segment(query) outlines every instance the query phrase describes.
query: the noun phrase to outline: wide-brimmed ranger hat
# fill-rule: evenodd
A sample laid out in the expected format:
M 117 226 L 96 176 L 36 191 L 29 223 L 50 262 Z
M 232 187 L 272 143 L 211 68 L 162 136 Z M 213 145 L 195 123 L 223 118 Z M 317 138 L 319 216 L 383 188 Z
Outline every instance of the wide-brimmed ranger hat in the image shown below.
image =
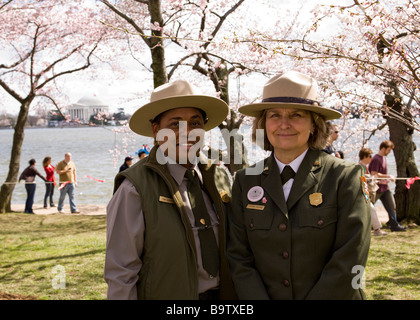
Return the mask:
M 257 117 L 262 110 L 274 108 L 292 108 L 305 110 L 315 112 L 324 116 L 326 120 L 338 119 L 342 116 L 340 112 L 327 107 L 322 106 L 318 101 L 318 86 L 316 80 L 302 73 L 294 71 L 291 71 L 284 74 L 273 77 L 266 83 L 263 89 L 263 97 L 262 102 L 250 104 L 240 107 L 239 110 L 242 114 L 249 116 Z
M 152 92 L 150 102 L 138 109 L 131 117 L 129 123 L 130 129 L 136 133 L 144 136 L 153 137 L 151 122 L 154 119 L 160 114 L 166 111 L 178 108 L 191 107 L 200 109 L 206 113 L 207 121 L 204 126 L 205 131 L 210 130 L 217 126 L 225 120 L 229 111 L 228 105 L 222 100 L 218 98 L 210 96 L 197 94 L 195 88 L 185 80 L 177 80 L 170 83 L 165 84 L 158 87 Z

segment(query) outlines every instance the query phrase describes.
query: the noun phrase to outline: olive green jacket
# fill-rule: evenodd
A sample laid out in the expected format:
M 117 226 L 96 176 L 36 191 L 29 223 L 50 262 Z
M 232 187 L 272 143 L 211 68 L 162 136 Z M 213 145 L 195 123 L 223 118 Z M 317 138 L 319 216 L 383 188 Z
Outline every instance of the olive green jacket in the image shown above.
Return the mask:
M 190 300 L 198 299 L 198 281 L 195 242 L 193 233 L 180 192 L 166 165 L 159 164 L 156 159 L 157 146 L 151 150 L 150 155 L 117 175 L 115 179 L 114 193 L 125 178 L 129 179 L 139 193 L 145 222 L 145 235 L 143 253 L 141 259 L 143 263 L 137 285 L 138 299 L 186 299 Z M 214 165 L 209 164 L 205 165 L 199 164 L 203 179 L 203 183 L 213 202 L 220 220 L 219 229 L 220 266 L 220 299 L 232 299 L 236 297 L 234 293 L 226 258 L 226 216 L 230 208 L 231 188 L 229 178 L 224 170 Z
M 365 297 L 362 290 L 361 271 L 366 265 L 370 243 L 370 207 L 364 196 L 361 186 L 362 168 L 358 165 L 336 158 L 321 151 L 309 149 L 296 174 L 287 202 L 284 196 L 278 166 L 273 155 L 264 160 L 264 171 L 259 175 L 247 175 L 245 170 L 239 171 L 236 175 L 232 193 L 233 214 L 228 217 L 228 258 L 236 291 L 239 299 L 361 299 Z M 264 197 L 256 202 L 250 201 L 247 193 L 253 186 L 261 186 L 264 191 Z

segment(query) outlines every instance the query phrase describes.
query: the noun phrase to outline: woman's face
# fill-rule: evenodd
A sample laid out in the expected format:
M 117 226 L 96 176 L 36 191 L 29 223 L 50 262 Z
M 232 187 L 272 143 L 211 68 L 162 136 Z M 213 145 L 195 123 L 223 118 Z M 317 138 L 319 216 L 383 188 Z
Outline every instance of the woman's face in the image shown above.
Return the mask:
M 273 108 L 266 111 L 266 131 L 267 137 L 273 148 L 275 153 L 284 153 L 300 155 L 302 153 L 308 148 L 308 139 L 313 129 L 312 118 L 310 112 L 303 110 L 295 109 Z
M 203 142 L 198 134 L 201 133 L 204 138 L 204 128 L 205 122 L 202 114 L 198 109 L 191 107 L 187 107 L 185 108 L 178 108 L 167 111 L 162 115 L 159 123 L 154 123 L 152 126 L 155 140 L 160 130 L 164 129 L 168 129 L 171 131 L 163 134 L 166 140 L 159 141 L 159 145 L 166 144 L 168 148 L 165 155 L 171 157 L 178 163 L 188 168 L 190 167 L 192 158 L 197 157 Z M 185 127 L 181 129 L 180 125 L 181 121 L 185 123 Z M 190 157 L 190 151 L 191 150 L 192 154 Z

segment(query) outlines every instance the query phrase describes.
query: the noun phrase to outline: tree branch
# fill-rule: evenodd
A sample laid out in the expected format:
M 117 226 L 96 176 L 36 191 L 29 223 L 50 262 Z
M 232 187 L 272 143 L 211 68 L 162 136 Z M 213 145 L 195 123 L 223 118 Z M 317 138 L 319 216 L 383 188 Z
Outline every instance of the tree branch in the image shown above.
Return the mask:
M 36 87 L 36 90 L 38 90 L 45 86 L 46 84 L 59 77 L 68 74 L 75 73 L 75 72 L 83 70 L 87 68 L 91 65 L 90 58 L 95 50 L 96 50 L 100 41 L 99 39 L 93 48 L 89 53 L 86 59 L 86 64 L 78 68 L 73 69 L 61 72 L 56 74 L 50 78 L 47 79 L 42 83 Z M 66 58 L 62 58 L 58 60 L 63 61 L 72 55 L 77 50 L 73 50 L 71 54 L 68 54 Z
M 146 36 L 142 28 L 139 27 L 135 22 L 135 21 L 122 12 L 113 5 L 106 0 L 99 0 L 103 3 L 115 13 L 129 23 L 137 32 L 142 38 L 149 47 L 153 46 L 152 45 L 150 40 L 149 38 L 151 37 Z M 142 1 L 138 0 L 140 1 L 135 1 L 140 3 L 149 4 L 149 1 Z
M 50 71 L 59 63 L 67 59 L 81 48 L 83 46 L 82 44 L 75 48 L 66 55 L 59 59 L 58 59 L 48 66 L 38 74 L 35 76 L 35 80 L 34 83 L 36 84 L 43 75 Z M 37 87 L 38 90 L 41 87 Z
M 64 119 L 66 118 L 62 112 L 60 108 L 53 98 L 46 94 L 39 94 L 36 96 L 48 98 L 53 104 L 56 108 L 62 118 Z
M 0 64 L 0 69 L 12 69 L 14 68 L 31 56 L 32 52 L 29 52 L 27 53 L 17 61 L 13 63 L 10 65 Z
M 10 0 L 8 1 L 7 1 L 3 4 L 0 6 L 0 10 L 7 6 L 9 4 L 15 0 Z
M 4 81 L 0 79 L 0 86 L 8 93 L 19 102 L 22 103 L 23 103 L 24 99 L 15 91 L 8 86 Z
M 227 17 L 237 9 L 245 0 L 241 0 L 239 1 L 221 17 L 220 18 L 218 23 L 215 28 L 211 34 L 211 39 L 214 39 L 222 26 Z M 210 43 L 208 42 L 206 43 L 205 43 L 203 47 L 206 48 L 207 48 Z

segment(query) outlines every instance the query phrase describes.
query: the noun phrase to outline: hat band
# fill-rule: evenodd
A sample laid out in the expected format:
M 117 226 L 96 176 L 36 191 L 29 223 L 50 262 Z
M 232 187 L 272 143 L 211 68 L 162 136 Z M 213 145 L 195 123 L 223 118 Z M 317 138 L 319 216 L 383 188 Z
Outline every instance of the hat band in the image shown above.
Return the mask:
M 292 103 L 305 104 L 310 105 L 319 106 L 319 103 L 317 101 L 303 98 L 291 97 L 270 97 L 262 100 L 263 103 L 279 102 L 282 103 Z

